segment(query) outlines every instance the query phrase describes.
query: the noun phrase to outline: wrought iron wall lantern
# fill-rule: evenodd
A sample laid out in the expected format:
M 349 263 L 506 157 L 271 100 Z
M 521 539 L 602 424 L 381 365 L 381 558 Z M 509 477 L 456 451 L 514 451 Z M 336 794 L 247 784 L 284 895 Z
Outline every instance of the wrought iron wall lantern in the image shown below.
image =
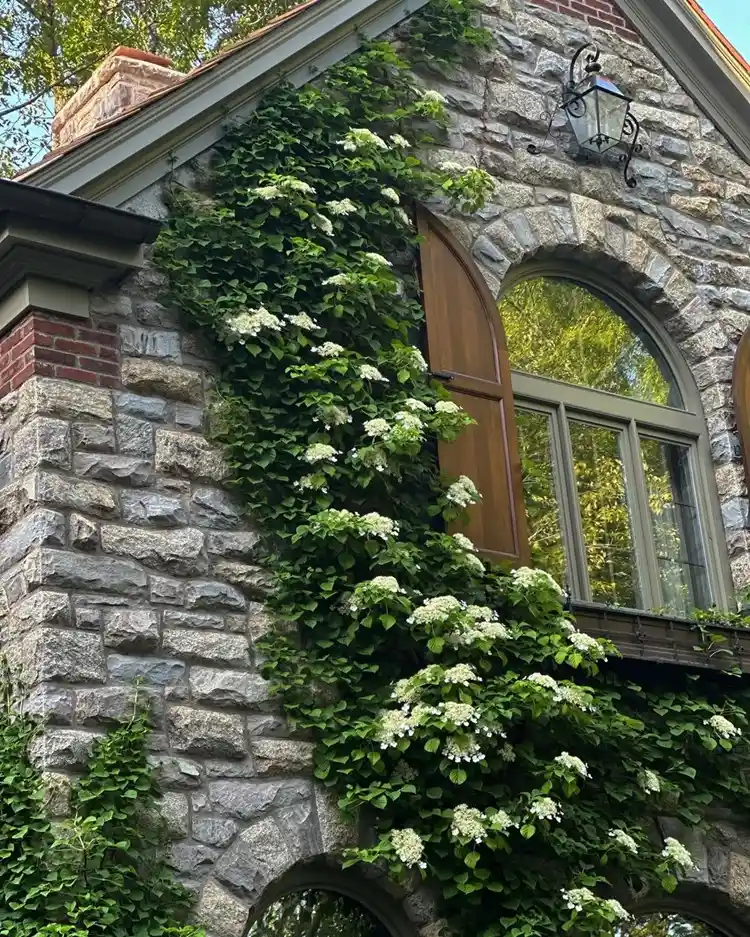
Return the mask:
M 638 182 L 629 167 L 633 156 L 643 149 L 638 142 L 640 124 L 630 110 L 632 99 L 621 92 L 613 82 L 601 74 L 600 51 L 595 45 L 588 43 L 578 49 L 571 60 L 568 80 L 563 87 L 562 97 L 550 117 L 545 140 L 550 136 L 555 115 L 560 110 L 564 111 L 577 142 L 580 154 L 587 156 L 592 153 L 599 156 L 616 147 L 625 147 L 627 151 L 619 155 L 619 160 L 624 163 L 624 179 L 628 187 L 633 188 Z M 532 154 L 539 154 L 543 148 L 531 143 L 527 149 Z M 581 58 L 584 53 L 585 66 L 581 64 Z

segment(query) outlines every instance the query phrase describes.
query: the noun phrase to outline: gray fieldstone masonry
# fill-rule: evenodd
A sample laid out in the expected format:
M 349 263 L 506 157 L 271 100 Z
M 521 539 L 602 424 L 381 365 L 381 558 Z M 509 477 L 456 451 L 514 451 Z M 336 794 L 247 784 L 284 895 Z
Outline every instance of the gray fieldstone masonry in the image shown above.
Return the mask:
M 174 838 L 171 857 L 176 873 L 199 894 L 198 915 L 215 937 L 242 937 L 252 910 L 271 884 L 306 860 L 335 856 L 358 835 L 343 821 L 333 799 L 312 781 L 310 740 L 291 736 L 258 669 L 256 642 L 270 625 L 264 604 L 269 578 L 257 559 L 258 534 L 226 487 L 228 467 L 203 434 L 212 370 L 206 347 L 159 298 L 163 277 L 150 264 L 115 291 L 91 298 L 91 328 L 117 337 L 108 387 L 38 373 L 0 400 L 0 634 L 3 652 L 28 687 L 27 707 L 49 724 L 32 753 L 46 773 L 49 810 L 64 815 L 72 776 L 84 761 L 94 738 L 133 710 L 133 681 L 140 680 L 155 723 L 150 752 L 164 791 L 162 810 Z M 747 492 L 732 413 L 730 381 L 735 348 L 750 319 L 750 191 L 748 168 L 645 45 L 523 0 L 486 0 L 480 17 L 494 37 L 493 47 L 468 66 L 419 74 L 420 81 L 445 95 L 452 121 L 436 158 L 482 166 L 496 178 L 494 196 L 474 216 L 446 215 L 446 221 L 472 254 L 495 296 L 509 272 L 533 259 L 560 257 L 595 266 L 632 291 L 671 335 L 693 374 L 704 406 L 735 586 L 750 585 L 750 530 Z M 548 112 L 575 48 L 589 39 L 600 43 L 603 69 L 633 98 L 643 129 L 644 152 L 635 162 L 638 188 L 624 186 L 620 165 L 574 162 L 565 129 L 531 157 L 528 143 L 542 145 Z M 690 836 L 699 864 L 680 888 L 685 900 L 725 908 L 739 920 L 750 920 L 750 836 L 721 817 L 708 832 Z M 438 935 L 434 904 L 422 886 L 398 890 L 379 881 L 423 937 Z M 155 185 L 130 202 L 132 210 L 164 217 L 161 187 Z M 662 835 L 675 835 L 667 820 Z

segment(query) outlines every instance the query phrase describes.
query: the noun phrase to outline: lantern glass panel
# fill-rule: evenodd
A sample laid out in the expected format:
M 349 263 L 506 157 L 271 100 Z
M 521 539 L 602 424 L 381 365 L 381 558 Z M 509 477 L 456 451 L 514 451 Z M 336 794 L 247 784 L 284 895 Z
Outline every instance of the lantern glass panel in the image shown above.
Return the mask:
M 631 102 L 611 81 L 599 75 L 592 75 L 587 81 L 588 87 L 583 88 L 569 103 L 567 110 L 570 123 L 579 145 L 583 148 L 598 153 L 602 153 L 619 144 L 622 139 L 625 120 Z

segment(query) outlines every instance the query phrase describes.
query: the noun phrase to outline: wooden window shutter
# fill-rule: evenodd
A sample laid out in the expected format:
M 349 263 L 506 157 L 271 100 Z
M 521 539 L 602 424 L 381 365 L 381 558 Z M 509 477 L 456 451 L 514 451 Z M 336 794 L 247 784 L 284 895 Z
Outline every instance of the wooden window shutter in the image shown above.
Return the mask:
M 744 332 L 737 349 L 733 370 L 733 396 L 737 428 L 739 436 L 746 479 L 750 479 L 750 327 Z
M 439 444 L 440 469 L 450 476 L 468 475 L 483 495 L 482 501 L 468 510 L 468 524 L 457 528 L 468 535 L 487 558 L 519 565 L 529 562 L 529 550 L 507 346 L 496 303 L 476 266 L 450 230 L 430 212 L 420 206 L 417 213 L 418 230 L 423 239 L 420 250 L 421 276 L 431 372 L 443 378 L 453 397 L 477 422 L 465 430 L 456 442 Z

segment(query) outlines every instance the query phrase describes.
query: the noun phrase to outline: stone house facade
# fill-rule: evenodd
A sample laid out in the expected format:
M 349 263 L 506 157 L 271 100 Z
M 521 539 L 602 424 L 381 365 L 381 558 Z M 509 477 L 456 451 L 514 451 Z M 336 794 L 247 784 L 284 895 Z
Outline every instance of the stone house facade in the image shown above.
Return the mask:
M 103 79 L 85 97 L 83 117 L 69 105 L 73 130 L 55 129 L 61 148 L 21 178 L 52 200 L 7 210 L 9 232 L 19 212 L 35 219 L 31 236 L 37 261 L 22 253 L 13 296 L 2 300 L 0 348 L 0 619 L 4 652 L 29 690 L 29 708 L 49 721 L 34 754 L 48 774 L 53 806 L 64 804 L 66 784 L 97 734 L 130 711 L 133 680 L 142 680 L 156 717 L 151 750 L 165 791 L 164 810 L 176 838 L 171 857 L 178 874 L 200 893 L 199 914 L 214 937 L 242 937 L 253 908 L 277 882 L 307 860 L 334 856 L 355 835 L 311 776 L 311 744 L 290 736 L 259 672 L 255 642 L 269 625 L 263 604 L 268 574 L 256 563 L 257 534 L 224 485 L 228 469 L 203 435 L 213 366 L 203 344 L 158 297 L 162 279 L 147 258 L 165 211 L 159 157 L 142 166 L 98 167 L 104 150 L 126 145 L 131 127 L 182 88 L 171 69 L 125 51 L 118 55 L 117 101 L 133 107 L 124 114 L 90 97 L 108 93 Z M 451 126 L 437 156 L 485 168 L 496 180 L 494 196 L 476 215 L 446 217 L 497 298 L 510 271 L 551 256 L 594 266 L 635 295 L 670 335 L 700 393 L 715 478 L 711 479 L 726 575 L 738 590 L 750 585 L 750 512 L 732 399 L 732 373 L 738 343 L 750 323 L 750 187 L 748 164 L 710 118 L 698 91 L 681 83 L 619 7 L 608 0 L 485 0 L 480 17 L 494 41 L 473 65 L 418 76 L 447 99 Z M 581 163 L 570 158 L 567 132 L 545 139 L 548 112 L 576 48 L 590 40 L 600 45 L 603 69 L 634 99 L 644 147 L 633 166 L 639 185 L 626 188 L 618 163 Z M 707 895 L 724 930 L 740 929 L 750 906 L 750 838 L 725 819 L 693 845 L 700 864 L 682 890 L 683 907 L 704 908 Z M 434 914 L 428 893 L 397 894 L 377 882 L 391 908 L 393 930 L 433 934 Z M 59 246 L 51 233 L 75 194 L 101 204 L 100 227 L 80 221 L 75 249 Z M 406 14 L 402 6 L 381 4 L 372 28 L 395 29 Z M 211 156 L 204 128 L 179 150 L 200 161 Z M 125 239 L 116 236 L 120 208 L 140 216 L 143 223 Z M 314 5 L 277 27 L 289 31 L 319 12 Z M 187 182 L 195 165 L 188 158 L 178 171 Z M 99 240 L 106 229 L 112 235 L 106 249 Z M 73 253 L 82 271 L 69 272 Z

